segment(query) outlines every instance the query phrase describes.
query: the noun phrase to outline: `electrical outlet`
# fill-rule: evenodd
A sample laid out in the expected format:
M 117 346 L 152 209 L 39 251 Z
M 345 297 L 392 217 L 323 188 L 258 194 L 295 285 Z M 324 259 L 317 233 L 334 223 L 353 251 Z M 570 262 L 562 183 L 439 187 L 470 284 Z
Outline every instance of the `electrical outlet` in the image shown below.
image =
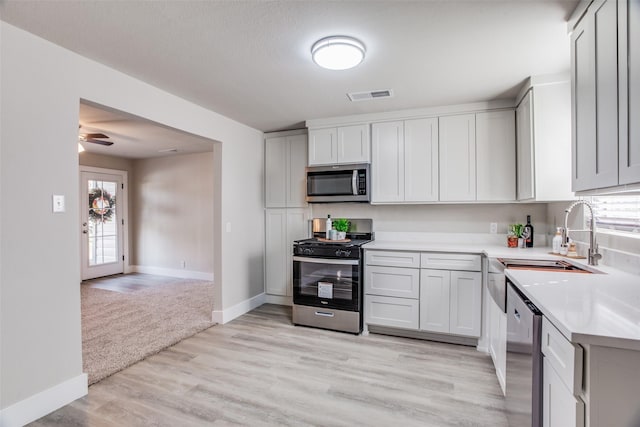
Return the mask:
M 490 223 L 490 233 L 493 234 L 497 234 L 498 226 L 498 224 L 494 222 Z

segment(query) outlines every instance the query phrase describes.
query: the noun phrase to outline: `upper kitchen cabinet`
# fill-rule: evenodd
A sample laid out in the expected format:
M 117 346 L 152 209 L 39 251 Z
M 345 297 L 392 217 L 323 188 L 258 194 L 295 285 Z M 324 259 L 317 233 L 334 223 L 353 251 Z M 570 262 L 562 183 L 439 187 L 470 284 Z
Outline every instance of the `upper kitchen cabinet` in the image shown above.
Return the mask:
M 574 191 L 593 190 L 621 185 L 640 183 L 640 123 L 635 119 L 640 113 L 640 3 L 636 0 L 595 0 L 572 31 L 571 42 L 572 89 L 573 114 L 572 119 L 572 183 Z
M 305 200 L 306 192 L 306 176 L 305 172 L 307 155 L 307 134 L 292 134 L 292 132 L 281 132 L 266 135 L 265 144 L 265 207 L 270 208 L 303 207 L 307 205 Z
M 570 200 L 574 198 L 571 188 L 571 171 L 570 167 L 571 149 L 571 87 L 569 81 L 557 81 L 557 75 L 548 77 L 532 77 L 519 97 L 519 102 L 516 110 L 517 156 L 517 201 L 555 201 Z
M 439 117 L 439 165 L 440 201 L 476 201 L 476 129 L 475 114 L 457 115 Z
M 618 13 L 619 49 L 618 58 L 620 62 L 619 71 L 619 83 L 620 117 L 619 128 L 620 132 L 619 141 L 619 184 L 632 184 L 640 182 L 640 120 L 637 120 L 640 116 L 640 1 L 622 1 L 618 3 Z
M 438 201 L 438 122 L 437 118 L 420 119 L 377 123 L 372 124 L 372 203 L 389 203 L 404 202 L 413 203 Z
M 516 196 L 516 144 L 515 115 L 513 110 L 476 113 L 476 175 L 477 201 L 514 201 Z
M 309 155 L 308 162 L 310 166 L 319 165 L 344 164 L 357 163 L 369 163 L 371 159 L 370 150 L 370 137 L 368 124 L 345 126 L 327 128 L 309 129 Z

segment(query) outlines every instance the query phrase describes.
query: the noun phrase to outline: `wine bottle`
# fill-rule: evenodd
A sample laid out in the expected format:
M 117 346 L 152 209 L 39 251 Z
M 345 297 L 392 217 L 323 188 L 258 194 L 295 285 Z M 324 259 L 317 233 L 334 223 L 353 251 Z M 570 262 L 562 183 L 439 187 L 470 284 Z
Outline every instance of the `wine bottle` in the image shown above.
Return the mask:
M 523 235 L 525 238 L 525 247 L 529 248 L 533 247 L 534 239 L 534 229 L 531 223 L 531 215 L 527 215 L 527 222 L 524 227 L 524 231 Z

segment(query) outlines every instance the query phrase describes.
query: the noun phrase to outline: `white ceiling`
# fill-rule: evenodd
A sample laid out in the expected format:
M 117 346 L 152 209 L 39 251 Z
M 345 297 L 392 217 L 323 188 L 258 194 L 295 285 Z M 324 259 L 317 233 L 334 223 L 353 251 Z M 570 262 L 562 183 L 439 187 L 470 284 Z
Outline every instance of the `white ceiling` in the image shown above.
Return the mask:
M 104 133 L 114 145 L 106 146 L 80 141 L 86 152 L 135 159 L 169 156 L 213 151 L 213 145 L 214 141 L 178 130 L 132 115 L 98 105 L 82 102 L 80 106 L 79 121 L 79 134 L 94 133 Z M 166 152 L 162 150 L 173 150 L 177 151 Z
M 514 97 L 525 78 L 531 75 L 552 74 L 569 71 L 569 41 L 565 22 L 579 0 L 524 0 L 326 1 L 190 0 L 156 1 L 26 1 L 0 0 L 0 15 L 2 20 L 231 118 L 263 131 L 301 127 L 306 119 L 464 103 Z M 310 59 L 310 48 L 315 41 L 328 35 L 350 35 L 364 41 L 367 51 L 365 61 L 353 70 L 333 71 L 320 69 Z M 346 92 L 393 89 L 394 98 L 354 103 L 348 100 Z

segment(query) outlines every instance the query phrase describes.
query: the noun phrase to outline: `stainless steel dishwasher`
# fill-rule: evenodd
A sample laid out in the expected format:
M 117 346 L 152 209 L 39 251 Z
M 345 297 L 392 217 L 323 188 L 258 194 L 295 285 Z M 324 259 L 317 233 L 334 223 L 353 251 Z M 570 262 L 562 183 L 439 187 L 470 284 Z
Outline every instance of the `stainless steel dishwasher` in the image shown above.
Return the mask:
M 526 426 L 538 427 L 542 425 L 542 372 L 541 331 L 542 317 L 541 312 L 507 279 L 507 301 L 506 305 L 507 321 L 507 331 L 506 390 L 506 406 L 508 425 L 521 427 Z

